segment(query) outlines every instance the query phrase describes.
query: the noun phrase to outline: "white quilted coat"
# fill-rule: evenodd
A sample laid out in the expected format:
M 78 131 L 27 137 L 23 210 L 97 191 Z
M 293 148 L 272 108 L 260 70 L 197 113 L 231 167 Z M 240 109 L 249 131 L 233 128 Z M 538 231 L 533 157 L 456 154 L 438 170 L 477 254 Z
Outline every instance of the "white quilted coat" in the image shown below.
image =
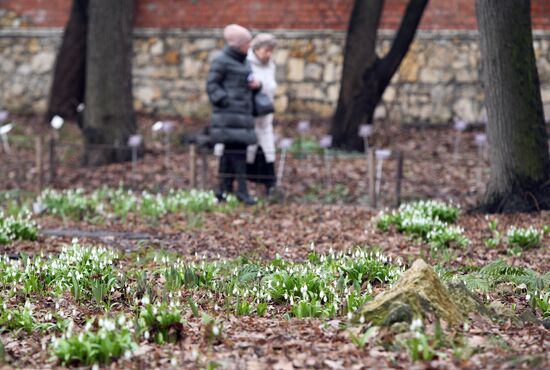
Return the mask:
M 252 69 L 255 78 L 262 82 L 262 92 L 273 100 L 276 92 L 277 84 L 275 80 L 275 64 L 271 59 L 267 64 L 263 64 L 256 56 L 251 48 L 247 57 Z M 258 140 L 258 145 L 260 145 L 265 155 L 266 162 L 271 163 L 275 162 L 275 148 L 273 128 L 273 113 L 255 118 L 255 130 Z M 247 150 L 247 162 L 253 164 L 257 149 L 257 145 L 250 145 Z

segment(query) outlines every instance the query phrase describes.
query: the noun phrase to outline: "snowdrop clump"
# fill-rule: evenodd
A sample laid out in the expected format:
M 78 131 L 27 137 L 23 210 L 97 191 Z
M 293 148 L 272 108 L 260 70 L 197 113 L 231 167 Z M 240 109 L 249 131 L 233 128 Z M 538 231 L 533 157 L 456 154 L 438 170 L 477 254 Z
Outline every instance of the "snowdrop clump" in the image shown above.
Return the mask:
M 420 201 L 401 205 L 398 209 L 390 213 L 383 211 L 377 216 L 377 224 L 378 228 L 384 231 L 388 231 L 393 224 L 398 232 L 404 233 L 416 236 L 430 244 L 435 251 L 448 247 L 455 243 L 457 246 L 464 247 L 470 242 L 464 235 L 464 229 L 458 226 L 450 225 L 458 219 L 460 208 L 454 205 L 432 200 L 427 201 Z
M 508 244 L 518 246 L 522 248 L 534 248 L 539 246 L 542 240 L 543 232 L 531 226 L 527 228 L 519 228 L 515 226 L 511 226 L 507 231 Z
M 108 218 L 120 218 L 124 219 L 131 213 L 145 217 L 155 219 L 171 213 L 184 212 L 190 213 L 209 212 L 217 208 L 228 210 L 234 208 L 238 203 L 236 197 L 230 196 L 224 204 L 220 205 L 213 192 L 209 191 L 193 190 L 189 191 L 183 190 L 170 190 L 167 194 L 153 193 L 145 190 L 139 193 L 124 189 L 120 187 L 116 189 L 103 187 L 87 195 L 83 189 L 75 189 L 59 191 L 49 189 L 42 192 L 36 201 L 46 212 L 56 216 L 81 219 L 97 216 Z
M 15 240 L 36 240 L 38 236 L 38 226 L 31 218 L 30 213 L 26 210 L 24 210 L 15 216 L 6 216 L 0 209 L 0 245 L 9 243 Z

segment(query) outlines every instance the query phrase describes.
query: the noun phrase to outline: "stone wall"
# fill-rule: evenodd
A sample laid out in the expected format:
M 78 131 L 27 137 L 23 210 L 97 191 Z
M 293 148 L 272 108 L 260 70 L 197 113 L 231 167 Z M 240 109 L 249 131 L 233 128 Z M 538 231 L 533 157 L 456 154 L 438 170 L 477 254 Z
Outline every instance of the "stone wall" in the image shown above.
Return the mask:
M 480 59 L 476 33 L 472 31 L 420 31 L 410 52 L 384 96 L 384 102 L 375 113 L 378 119 L 386 117 L 404 122 L 446 123 L 456 115 L 470 122 L 479 122 L 484 116 L 483 94 L 479 80 Z M 209 59 L 221 48 L 220 30 L 137 29 L 135 38 L 134 75 L 135 106 L 138 111 L 168 115 L 208 117 L 209 107 L 204 88 Z M 343 58 L 342 53 L 345 37 L 344 31 L 274 30 L 281 42 L 275 56 L 279 86 L 276 98 L 276 107 L 279 117 L 330 117 L 338 95 Z M 21 112 L 43 112 L 46 107 L 55 55 L 62 35 L 62 29 L 43 29 L 3 28 L 0 32 L 0 108 Z M 534 44 L 542 87 L 546 116 L 550 119 L 550 31 L 536 31 Z M 393 31 L 382 31 L 380 37 L 379 48 L 381 52 L 389 48 Z

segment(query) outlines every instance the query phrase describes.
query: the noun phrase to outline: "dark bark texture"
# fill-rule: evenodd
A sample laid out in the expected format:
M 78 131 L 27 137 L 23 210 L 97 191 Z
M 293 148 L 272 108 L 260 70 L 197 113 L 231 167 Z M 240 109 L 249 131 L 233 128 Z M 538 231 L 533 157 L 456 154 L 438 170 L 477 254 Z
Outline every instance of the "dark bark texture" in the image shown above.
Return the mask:
M 358 127 L 364 121 L 365 113 L 364 107 L 361 105 L 362 95 L 365 88 L 363 78 L 365 71 L 373 66 L 377 58 L 375 49 L 377 36 L 377 31 L 384 1 L 380 0 L 356 0 L 353 7 L 348 27 L 344 56 L 344 62 L 339 96 L 337 106 L 332 121 L 331 132 L 335 146 L 347 149 L 357 149 L 363 145 L 358 136 Z
M 49 122 L 54 115 L 59 115 L 66 119 L 74 119 L 77 115 L 77 105 L 84 101 L 87 33 L 88 11 L 88 0 L 74 0 L 69 19 L 64 32 L 61 46 L 56 59 L 46 119 Z
M 524 212 L 550 209 L 550 160 L 548 150 L 548 136 L 546 130 L 538 75 L 534 56 L 529 0 L 476 0 L 476 10 L 480 36 L 480 45 L 482 60 L 482 76 L 485 89 L 488 118 L 488 135 L 490 146 L 491 177 L 480 209 L 490 213 L 503 212 Z
M 346 42 L 341 89 L 335 113 L 333 117 L 331 128 L 335 146 L 346 150 L 361 150 L 363 146 L 362 140 L 358 135 L 358 128 L 363 123 L 372 123 L 375 109 L 388 85 L 407 53 L 414 38 L 416 31 L 429 0 L 410 0 L 389 52 L 382 58 L 378 57 L 375 50 L 377 31 L 384 0 L 356 0 L 351 14 Z
M 134 0 L 94 0 L 89 3 L 89 16 L 87 46 L 86 80 L 84 122 L 83 130 L 86 144 L 85 163 L 92 165 L 99 165 L 119 161 L 127 160 L 131 157 L 129 150 L 125 149 L 129 136 L 136 132 L 135 114 L 133 109 L 131 63 L 132 53 L 132 28 L 134 12 Z

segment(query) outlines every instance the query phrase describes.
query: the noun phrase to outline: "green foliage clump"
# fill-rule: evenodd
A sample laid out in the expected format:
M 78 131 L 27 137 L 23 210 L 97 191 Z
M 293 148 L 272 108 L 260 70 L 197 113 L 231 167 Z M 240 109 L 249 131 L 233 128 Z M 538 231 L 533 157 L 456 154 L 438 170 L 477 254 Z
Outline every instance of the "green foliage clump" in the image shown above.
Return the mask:
M 138 318 L 138 330 L 139 336 L 143 336 L 147 340 L 151 340 L 158 344 L 171 343 L 175 343 L 183 337 L 183 326 L 181 309 L 174 303 L 169 304 L 163 302 L 155 304 L 147 303 L 140 310 Z
M 449 224 L 456 222 L 460 213 L 460 207 L 432 200 L 420 201 L 401 205 L 397 210 L 390 213 L 383 212 L 378 216 L 377 223 L 377 227 L 384 231 L 388 231 L 393 224 L 398 232 L 403 233 L 417 237 L 427 242 L 431 245 L 433 250 L 443 249 L 455 245 L 462 247 L 468 246 L 469 241 L 464 235 L 464 230 L 460 227 Z
M 47 290 L 51 290 L 59 296 L 68 290 L 77 301 L 93 297 L 98 303 L 105 301 L 121 284 L 115 263 L 118 258 L 118 254 L 108 249 L 100 247 L 89 247 L 80 245 L 77 240 L 73 240 L 72 245 L 63 247 L 62 252 L 57 256 L 51 256 L 45 257 L 41 255 L 30 258 L 24 255 L 20 260 L 12 260 L 5 256 L 0 259 L 0 285 L 4 287 L 10 292 L 17 294 L 29 295 L 33 293 L 43 293 Z
M 125 317 L 122 315 L 115 320 L 104 318 L 100 319 L 98 323 L 98 329 L 94 331 L 90 330 L 94 320 L 88 322 L 84 330 L 78 334 L 73 333 L 73 325 L 70 325 L 65 334 L 60 338 L 53 338 L 52 343 L 52 347 L 54 354 L 63 365 L 84 365 L 105 364 L 112 360 L 124 356 L 129 358 L 133 352 L 137 347 L 132 334 L 133 324 L 127 321 Z
M 454 279 L 462 281 L 469 289 L 486 293 L 494 289 L 502 284 L 513 284 L 518 289 L 523 289 L 526 293 L 526 300 L 536 309 L 540 310 L 541 314 L 545 317 L 550 315 L 550 305 L 549 301 L 550 295 L 550 271 L 543 275 L 538 273 L 530 268 L 518 266 L 511 266 L 501 260 L 497 260 L 485 266 L 478 271 L 475 271 L 468 274 L 455 276 Z
M 27 211 L 22 211 L 17 215 L 5 216 L 1 209 L 0 211 L 0 245 L 9 243 L 15 240 L 37 240 L 38 236 L 38 226 L 30 217 L 30 213 Z
M 507 234 L 508 243 L 512 246 L 517 246 L 525 249 L 530 248 L 534 248 L 540 246 L 541 240 L 542 240 L 543 232 L 538 230 L 531 226 L 527 228 L 518 228 L 513 226 L 508 229 Z
M 43 207 L 45 212 L 53 215 L 77 220 L 98 218 L 109 219 L 120 219 L 125 220 L 131 213 L 149 219 L 157 219 L 171 213 L 183 213 L 192 214 L 217 210 L 227 211 L 235 208 L 238 203 L 237 199 L 231 195 L 224 204 L 219 204 L 213 192 L 194 190 L 189 191 L 181 190 L 170 190 L 167 194 L 153 193 L 146 191 L 139 193 L 121 188 L 113 189 L 104 187 L 94 191 L 90 194 L 86 194 L 83 189 L 59 191 L 49 189 L 44 191 L 37 199 L 37 203 Z

